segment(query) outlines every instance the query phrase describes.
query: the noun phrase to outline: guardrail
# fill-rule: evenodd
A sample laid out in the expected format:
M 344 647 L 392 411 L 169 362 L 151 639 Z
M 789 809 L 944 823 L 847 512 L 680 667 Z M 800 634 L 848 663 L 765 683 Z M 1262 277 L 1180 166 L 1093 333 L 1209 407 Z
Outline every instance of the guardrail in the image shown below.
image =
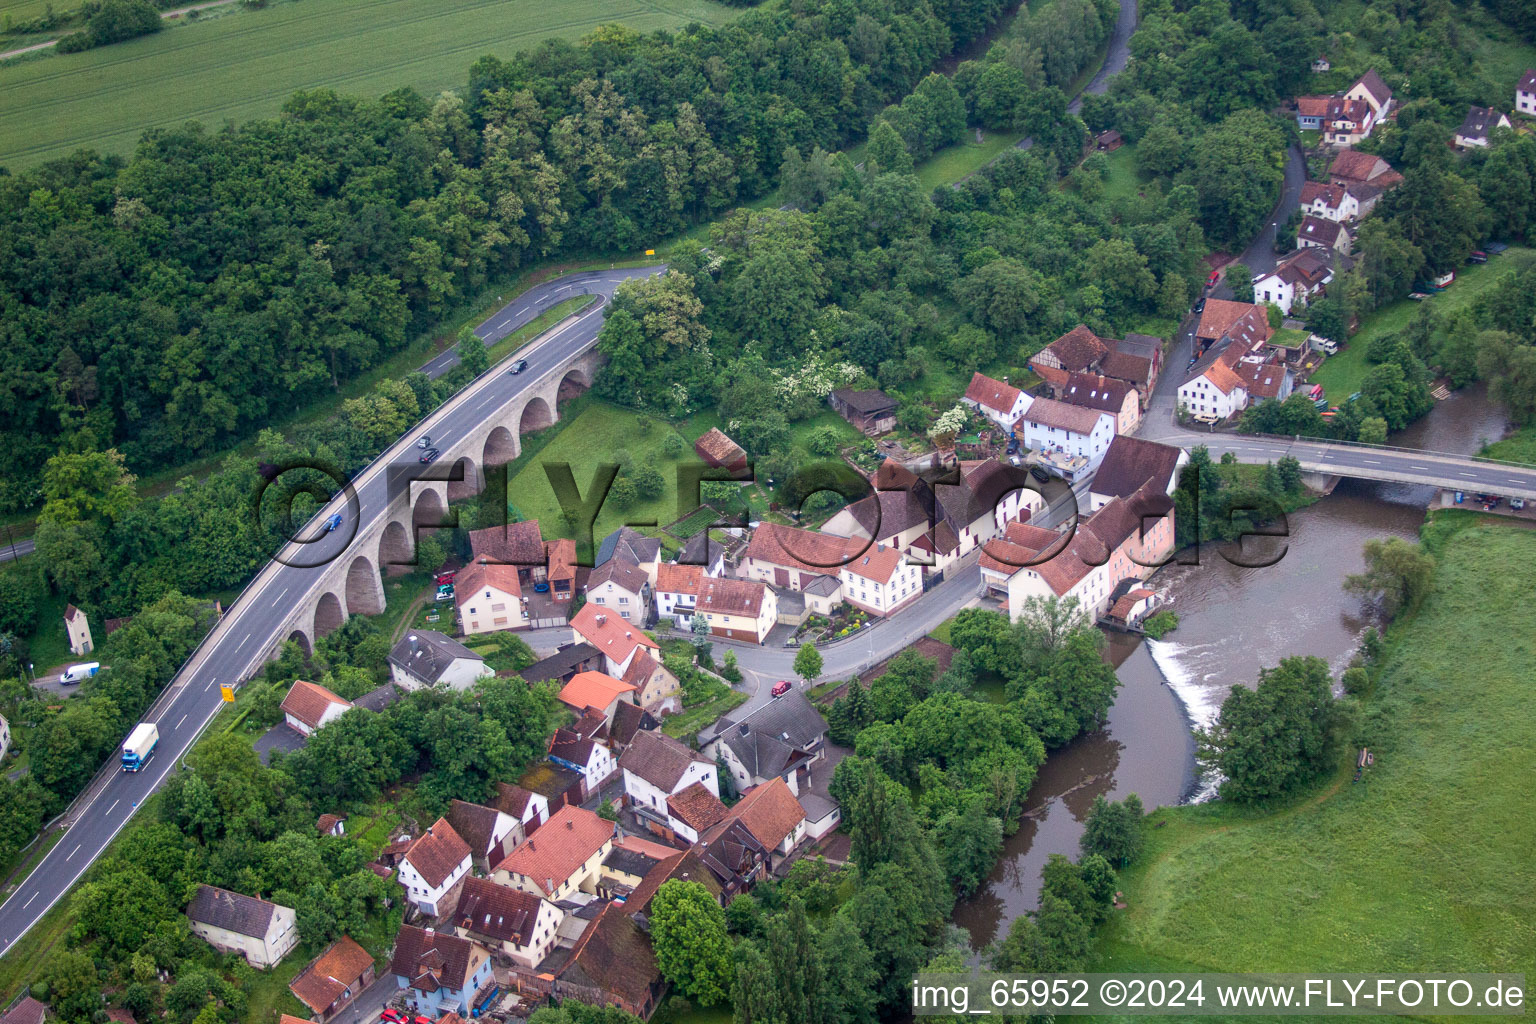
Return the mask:
M 1483 456 L 1443 452 L 1431 449 L 1414 448 L 1318 437 L 1307 435 L 1278 435 L 1262 433 L 1232 435 L 1241 437 L 1264 438 L 1292 443 L 1307 443 L 1354 448 L 1410 455 L 1435 457 L 1529 470 L 1536 470 L 1536 465 L 1508 460 L 1488 458 Z

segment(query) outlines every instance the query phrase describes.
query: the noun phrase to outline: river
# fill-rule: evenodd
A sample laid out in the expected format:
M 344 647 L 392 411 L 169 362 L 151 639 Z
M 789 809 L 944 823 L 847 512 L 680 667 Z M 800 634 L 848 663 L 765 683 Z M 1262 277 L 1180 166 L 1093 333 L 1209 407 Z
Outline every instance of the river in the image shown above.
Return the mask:
M 1196 772 L 1191 725 L 1208 723 L 1233 685 L 1253 683 L 1260 669 L 1293 654 L 1318 655 L 1342 672 L 1370 621 L 1359 600 L 1342 591 L 1343 577 L 1361 569 L 1364 542 L 1382 536 L 1415 538 L 1433 489 L 1345 480 L 1329 496 L 1289 517 L 1280 560 L 1267 568 L 1242 569 L 1227 562 L 1213 546 L 1202 552 L 1199 565 L 1168 565 L 1153 577 L 1152 586 L 1167 597 L 1180 617 L 1180 627 L 1161 642 L 1112 635 L 1106 652 L 1123 684 L 1104 728 L 1050 755 L 1026 801 L 1026 817 L 980 892 L 958 903 L 953 921 L 969 931 L 975 951 L 1002 937 L 1013 918 L 1037 907 L 1040 870 L 1050 853 L 1076 856 L 1083 821 L 1095 795 L 1119 799 L 1134 791 L 1148 807 L 1210 797 L 1213 786 Z M 1465 454 L 1505 435 L 1507 417 L 1479 383 L 1454 394 L 1423 419 L 1391 438 L 1394 445 Z

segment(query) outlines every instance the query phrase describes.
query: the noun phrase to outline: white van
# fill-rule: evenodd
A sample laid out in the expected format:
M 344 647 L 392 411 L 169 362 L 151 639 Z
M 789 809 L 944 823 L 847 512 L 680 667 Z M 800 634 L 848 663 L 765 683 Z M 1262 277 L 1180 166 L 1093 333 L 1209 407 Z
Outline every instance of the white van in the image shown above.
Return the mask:
M 59 679 L 61 685 L 74 685 L 80 683 L 83 679 L 96 675 L 101 665 L 97 662 L 92 662 L 70 666 L 64 670 Z

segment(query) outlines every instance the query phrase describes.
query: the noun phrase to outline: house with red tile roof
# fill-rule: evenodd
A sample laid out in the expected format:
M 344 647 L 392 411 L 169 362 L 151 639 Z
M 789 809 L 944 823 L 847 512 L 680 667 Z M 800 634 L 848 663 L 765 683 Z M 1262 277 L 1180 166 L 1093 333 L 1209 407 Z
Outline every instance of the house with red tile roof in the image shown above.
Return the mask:
M 645 569 L 627 558 L 613 557 L 594 568 L 588 575 L 585 590 L 588 602 L 641 628 L 648 624 L 650 616 L 652 585 Z
M 694 443 L 694 451 L 710 467 L 724 468 L 737 477 L 745 477 L 749 472 L 747 455 L 743 448 L 715 426 L 705 433 Z
M 681 689 L 679 680 L 662 662 L 659 653 L 641 651 L 633 658 L 621 681 L 635 687 L 637 702 L 641 707 L 658 710 L 667 699 L 677 694 Z
M 1021 618 L 1031 597 L 1075 598 L 1092 620 L 1104 613 L 1123 580 L 1145 580 L 1174 550 L 1173 500 L 1151 481 L 1129 499 L 1114 497 L 1067 534 L 1019 523 L 1011 524 L 1002 539 L 988 544 L 980 563 L 983 586 L 989 594 L 1002 599 L 1012 618 Z
M 668 798 L 698 783 L 718 798 L 719 793 L 715 762 L 683 743 L 662 733 L 653 731 L 638 733 L 618 761 L 623 777 L 624 804 L 661 821 L 666 819 Z
M 582 791 L 580 799 L 584 800 L 600 791 L 617 770 L 616 760 L 604 740 L 580 735 L 568 729 L 559 728 L 551 738 L 548 753 L 549 760 L 562 767 L 579 773 L 583 779 Z
M 635 686 L 602 672 L 588 671 L 576 674 L 560 691 L 559 700 L 578 714 L 584 714 L 588 708 L 594 708 L 602 713 L 606 721 L 611 721 L 614 709 L 620 701 L 635 703 Z
M 1346 149 L 1335 157 L 1329 169 L 1329 177 L 1332 183 L 1345 186 L 1370 185 L 1383 190 L 1390 189 L 1403 181 L 1402 175 L 1394 170 L 1382 157 L 1374 154 Z
M 709 626 L 710 635 L 757 644 L 762 644 L 777 621 L 778 615 L 777 595 L 764 583 L 752 580 L 704 577 L 700 583 L 694 615 L 702 615 Z
M 1029 366 L 1043 379 L 1054 385 L 1063 383 L 1067 374 L 1090 369 L 1096 366 L 1111 349 L 1111 345 L 1084 325 L 1080 324 L 1048 345 L 1030 359 Z
M 806 819 L 804 810 L 791 789 L 781 778 L 774 778 L 751 789 L 728 812 L 725 818 L 705 832 L 700 841 L 706 845 L 733 823 L 741 824 L 768 853 L 771 867 L 776 867 L 790 857 L 805 837 Z
M 659 651 L 658 645 L 636 624 L 625 620 L 608 609 L 589 603 L 583 606 L 572 619 L 573 642 L 589 644 L 603 654 L 607 674 L 621 678 L 629 667 L 637 651 L 642 650 L 655 656 Z
M 642 1020 L 650 1017 L 666 987 L 655 959 L 650 940 L 623 903 L 611 902 L 604 905 L 573 946 L 569 957 L 556 973 L 555 990 L 560 996 L 598 1006 L 613 1006 Z
M 1115 417 L 1115 434 L 1132 433 L 1139 424 L 1141 416 L 1141 398 L 1133 384 L 1097 373 L 1075 372 L 1070 374 L 1062 387 L 1057 390 L 1056 398 L 1069 404 L 1108 413 Z
M 922 571 L 919 565 L 910 563 L 900 550 L 877 542 L 867 547 L 841 569 L 839 578 L 844 601 L 875 615 L 887 615 L 915 601 L 922 593 Z
M 1180 447 L 1122 435 L 1115 438 L 1092 481 L 1089 495 L 1090 511 L 1095 511 L 1116 497 L 1128 498 L 1148 484 L 1171 496 L 1177 487 L 1182 469 L 1189 461 L 1189 453 Z
M 550 806 L 547 797 L 514 783 L 497 782 L 497 795 L 491 803 L 498 809 L 517 819 L 522 824 L 525 835 L 532 835 L 550 816 Z
M 474 867 L 484 873 L 504 858 L 505 854 L 525 837 L 524 827 L 516 816 L 491 806 L 453 799 L 445 817 L 454 830 L 469 847 Z
M 497 884 L 508 885 L 533 895 L 557 902 L 577 892 L 595 892 L 601 865 L 613 846 L 615 826 L 593 812 L 567 805 L 559 809 L 540 829 L 512 851 L 494 870 L 492 878 Z
M 1285 315 L 1303 309 L 1324 295 L 1326 287 L 1334 278 L 1331 260 L 1324 250 L 1310 247 L 1300 249 L 1279 262 L 1273 270 L 1256 278 L 1253 286 L 1256 301 L 1275 304 Z
M 482 944 L 496 954 L 510 959 L 527 969 L 536 968 L 556 945 L 560 925 L 566 913 L 553 903 L 532 894 L 479 877 L 472 876 L 465 879 L 452 915 L 453 928 L 458 936 Z
M 353 708 L 352 703 L 342 698 L 322 685 L 297 679 L 280 705 L 286 724 L 302 735 L 309 736 Z
M 489 563 L 472 563 L 459 572 L 454 582 L 454 596 L 461 632 L 466 635 L 524 628 L 529 624 L 517 566 Z
M 657 577 L 654 592 L 659 620 L 670 620 L 676 628 L 687 629 L 696 606 L 698 592 L 705 575 L 705 566 L 667 563 L 657 566 Z
M 344 935 L 306 966 L 289 984 L 290 991 L 311 1010 L 313 1020 L 323 1024 L 342 1011 L 375 980 L 374 959 L 369 953 L 348 936 Z
M 1053 399 L 1037 399 L 1017 425 L 1016 434 L 1027 447 L 1069 481 L 1076 480 L 1093 472 L 1116 434 L 1116 416 L 1110 413 Z
M 472 863 L 472 851 L 445 818 L 440 818 L 411 844 L 399 862 L 399 880 L 405 888 L 408 900 L 425 915 L 435 918 L 444 908 L 443 901 L 455 884 L 469 873 Z
M 448 932 L 403 924 L 396 936 L 390 970 L 409 1005 L 415 1012 L 445 1021 L 450 1014 L 468 1015 L 480 1006 L 496 984 L 489 951 L 478 943 Z
M 697 843 L 703 833 L 727 816 L 728 809 L 714 790 L 704 782 L 700 781 L 668 796 L 665 802 L 667 824 L 673 833 L 692 843 Z
M 1004 381 L 999 381 L 975 371 L 961 402 L 1006 431 L 1028 408 L 1033 399 L 1030 395 Z

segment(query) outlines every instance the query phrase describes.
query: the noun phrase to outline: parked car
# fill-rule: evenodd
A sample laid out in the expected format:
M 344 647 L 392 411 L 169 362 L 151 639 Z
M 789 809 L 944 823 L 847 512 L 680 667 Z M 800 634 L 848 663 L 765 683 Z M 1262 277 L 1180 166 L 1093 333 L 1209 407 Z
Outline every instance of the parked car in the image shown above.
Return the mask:
M 1213 287 L 1220 281 L 1220 270 L 1213 270 L 1208 277 L 1206 284 L 1206 287 Z
M 1196 314 L 1202 313 L 1205 307 L 1206 303 L 1205 297 L 1199 297 L 1192 308 L 1192 312 Z
M 425 449 L 431 447 L 431 438 L 427 435 L 423 435 L 418 441 L 416 447 L 420 449 Z
M 334 513 L 326 520 L 324 528 L 326 532 L 332 532 L 340 526 L 343 518 L 341 513 Z
M 517 359 L 510 367 L 508 371 L 508 375 L 517 375 L 526 369 L 529 362 L 525 359 Z
M 436 1024 L 433 1018 L 423 1015 L 418 1015 L 413 1019 L 412 1024 Z
M 428 464 L 436 460 L 440 454 L 440 450 L 436 448 L 428 448 L 419 458 L 419 463 Z
M 771 696 L 775 698 L 780 697 L 791 691 L 792 683 L 788 680 L 780 680 L 774 684 L 771 690 Z
M 59 677 L 60 684 L 65 686 L 78 684 L 86 678 L 96 675 L 101 667 L 99 661 L 68 666 Z
M 451 585 L 456 579 L 456 571 L 447 571 L 436 574 L 434 582 L 440 586 L 447 584 Z
M 1482 251 L 1474 251 L 1468 255 L 1468 262 L 1476 264 L 1486 263 L 1488 260 L 1488 254 Z
M 1519 511 L 1524 509 L 1526 504 L 1525 499 L 1519 497 L 1515 497 L 1510 499 L 1510 506 L 1512 510 Z
M 380 1021 L 390 1024 L 407 1024 L 409 1018 L 401 1012 L 392 1008 L 386 1008 L 381 1012 Z
M 1029 468 L 1030 475 L 1038 482 L 1043 484 L 1048 482 L 1051 478 L 1051 474 L 1041 466 L 1036 465 Z

